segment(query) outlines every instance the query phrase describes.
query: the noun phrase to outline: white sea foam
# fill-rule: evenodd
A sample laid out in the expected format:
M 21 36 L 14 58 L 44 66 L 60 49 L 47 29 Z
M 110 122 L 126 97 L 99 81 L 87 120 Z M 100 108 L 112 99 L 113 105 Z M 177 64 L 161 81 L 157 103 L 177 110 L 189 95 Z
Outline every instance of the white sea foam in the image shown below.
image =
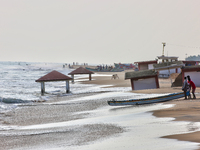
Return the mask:
M 31 134 L 41 134 L 42 132 L 46 133 L 50 133 L 54 131 L 57 132 L 57 129 L 64 127 L 70 129 L 77 127 L 81 128 L 81 126 L 91 124 L 115 124 L 125 128 L 129 132 L 125 132 L 116 137 L 114 137 L 84 145 L 78 147 L 76 146 L 68 146 L 51 148 L 52 149 L 60 149 L 58 150 L 67 149 L 87 149 L 91 150 L 95 149 L 99 150 L 108 149 L 117 149 L 117 150 L 134 148 L 135 149 L 145 149 L 149 150 L 152 149 L 156 150 L 165 149 L 172 149 L 176 150 L 189 149 L 196 149 L 199 143 L 185 142 L 168 139 L 160 138 L 158 137 L 174 134 L 188 133 L 188 126 L 195 127 L 200 125 L 198 124 L 192 124 L 192 126 L 190 122 L 173 122 L 174 118 L 157 118 L 153 116 L 149 111 L 160 109 L 168 108 L 174 106 L 171 104 L 159 104 L 161 103 L 153 105 L 147 105 L 132 107 L 111 107 L 107 106 L 97 110 L 92 111 L 95 115 L 92 117 L 76 120 L 64 122 L 50 123 L 46 124 L 30 125 L 32 126 L 7 127 L 8 130 L 13 129 L 22 131 L 26 135 L 28 131 Z M 52 130 L 46 130 L 48 129 L 54 129 Z

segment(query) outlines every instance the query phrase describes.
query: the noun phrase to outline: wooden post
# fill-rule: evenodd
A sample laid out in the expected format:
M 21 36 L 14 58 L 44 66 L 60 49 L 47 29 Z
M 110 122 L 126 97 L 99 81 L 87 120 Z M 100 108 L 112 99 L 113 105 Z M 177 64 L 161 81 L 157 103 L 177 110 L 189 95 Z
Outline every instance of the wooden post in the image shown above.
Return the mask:
M 134 80 L 132 79 L 130 79 L 131 83 L 132 90 L 134 90 Z
M 41 95 L 44 95 L 45 91 L 45 83 L 43 82 L 41 82 Z
M 158 73 L 156 77 L 155 76 L 156 86 L 157 88 L 161 88 L 159 86 Z
M 72 79 L 72 83 L 74 83 L 74 75 L 72 73 L 71 77 Z
M 70 92 L 69 81 L 68 79 L 66 82 L 66 93 L 69 93 Z
M 138 63 L 138 69 L 140 72 L 140 63 Z
M 91 80 L 91 74 L 89 74 L 89 80 Z

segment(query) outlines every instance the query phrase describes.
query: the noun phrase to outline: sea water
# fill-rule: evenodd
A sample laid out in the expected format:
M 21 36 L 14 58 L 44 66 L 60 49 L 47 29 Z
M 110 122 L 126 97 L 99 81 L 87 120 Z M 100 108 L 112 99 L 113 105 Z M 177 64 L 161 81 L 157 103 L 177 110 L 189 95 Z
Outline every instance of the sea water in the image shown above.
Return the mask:
M 5 102 L 21 102 L 25 101 L 38 100 L 40 97 L 40 84 L 35 82 L 35 80 L 48 73 L 54 69 L 57 69 L 63 72 L 65 71 L 60 69 L 62 69 L 61 64 L 55 64 L 39 63 L 35 63 L 15 62 L 0 62 L 0 92 L 1 100 Z
M 23 102 L 36 101 L 43 98 L 46 98 L 41 96 L 41 84 L 34 81 L 54 70 L 59 71 L 59 72 L 69 76 L 68 73 L 69 73 L 75 69 L 70 69 L 66 67 L 63 67 L 63 64 L 59 63 L 39 63 L 19 62 L 0 62 L 0 100 L 1 102 L 10 103 L 18 103 Z M 47 95 L 46 99 L 48 100 L 48 96 L 50 96 L 58 94 L 62 94 L 66 93 L 66 87 L 65 89 L 66 83 L 64 82 L 46 82 L 45 85 Z M 91 85 L 81 85 L 77 83 L 75 84 L 70 84 L 70 89 L 73 94 L 83 93 L 88 92 L 106 91 L 106 89 L 100 88 L 100 86 L 93 87 L 95 86 Z M 75 78 L 85 77 L 89 77 L 86 75 L 82 75 L 80 76 L 76 75 Z M 124 90 L 125 91 L 130 90 L 130 88 L 120 88 L 120 90 Z M 98 74 L 94 74 L 93 76 L 97 75 Z M 111 91 L 114 89 L 110 89 Z
M 79 84 L 79 78 L 88 77 L 88 75 L 75 75 L 76 84 L 72 84 L 70 81 L 70 93 L 66 94 L 66 83 L 62 81 L 60 82 L 45 82 L 45 88 L 46 92 L 45 96 L 41 96 L 41 84 L 35 81 L 41 77 L 49 73 L 54 70 L 55 70 L 70 77 L 69 73 L 74 70 L 70 68 L 66 67 L 61 63 L 45 63 L 23 62 L 0 62 L 0 103 L 1 103 L 0 107 L 0 111 L 8 111 L 12 109 L 17 107 L 20 103 L 28 103 L 40 101 L 47 101 L 53 97 L 60 96 L 66 96 L 72 94 L 86 93 L 106 91 L 128 91 L 131 89 L 130 87 L 126 88 L 103 88 L 99 85 L 83 84 Z M 105 76 L 107 75 L 94 74 L 91 76 Z

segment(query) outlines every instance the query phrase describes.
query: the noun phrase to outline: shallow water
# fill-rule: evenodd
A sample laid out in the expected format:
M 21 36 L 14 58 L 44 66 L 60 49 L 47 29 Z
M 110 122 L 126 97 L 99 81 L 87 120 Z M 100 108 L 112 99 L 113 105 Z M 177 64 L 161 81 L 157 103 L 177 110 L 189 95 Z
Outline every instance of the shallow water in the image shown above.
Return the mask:
M 118 150 L 124 149 L 128 150 L 130 149 L 153 150 L 151 149 L 158 150 L 166 150 L 170 149 L 177 150 L 183 150 L 194 149 L 198 148 L 199 143 L 195 143 L 161 138 L 160 137 L 173 134 L 177 134 L 189 132 L 187 128 L 189 122 L 172 122 L 175 118 L 157 118 L 151 115 L 153 114 L 146 111 L 149 111 L 166 108 L 174 106 L 172 105 L 154 104 L 156 105 L 151 105 L 131 107 L 127 107 L 113 108 L 105 107 L 101 110 L 97 110 L 98 114 L 96 117 L 77 121 L 70 122 L 68 125 L 76 125 L 100 123 L 105 124 L 115 124 L 119 126 L 124 127 L 127 131 L 119 135 L 108 138 L 80 146 L 72 146 L 59 149 L 71 148 L 69 149 L 83 150 L 81 149 L 94 150 L 92 149 L 99 150 L 109 149 Z M 64 125 L 63 123 L 59 125 Z

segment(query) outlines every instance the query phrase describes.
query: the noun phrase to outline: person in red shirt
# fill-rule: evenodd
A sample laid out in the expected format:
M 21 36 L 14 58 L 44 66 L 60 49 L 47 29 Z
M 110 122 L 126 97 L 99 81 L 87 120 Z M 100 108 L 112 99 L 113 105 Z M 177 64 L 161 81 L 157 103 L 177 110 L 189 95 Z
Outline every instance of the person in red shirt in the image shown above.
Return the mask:
M 195 92 L 196 87 L 194 83 L 190 78 L 190 76 L 187 76 L 189 85 L 191 90 L 192 87 L 193 100 L 194 99 L 196 99 Z

